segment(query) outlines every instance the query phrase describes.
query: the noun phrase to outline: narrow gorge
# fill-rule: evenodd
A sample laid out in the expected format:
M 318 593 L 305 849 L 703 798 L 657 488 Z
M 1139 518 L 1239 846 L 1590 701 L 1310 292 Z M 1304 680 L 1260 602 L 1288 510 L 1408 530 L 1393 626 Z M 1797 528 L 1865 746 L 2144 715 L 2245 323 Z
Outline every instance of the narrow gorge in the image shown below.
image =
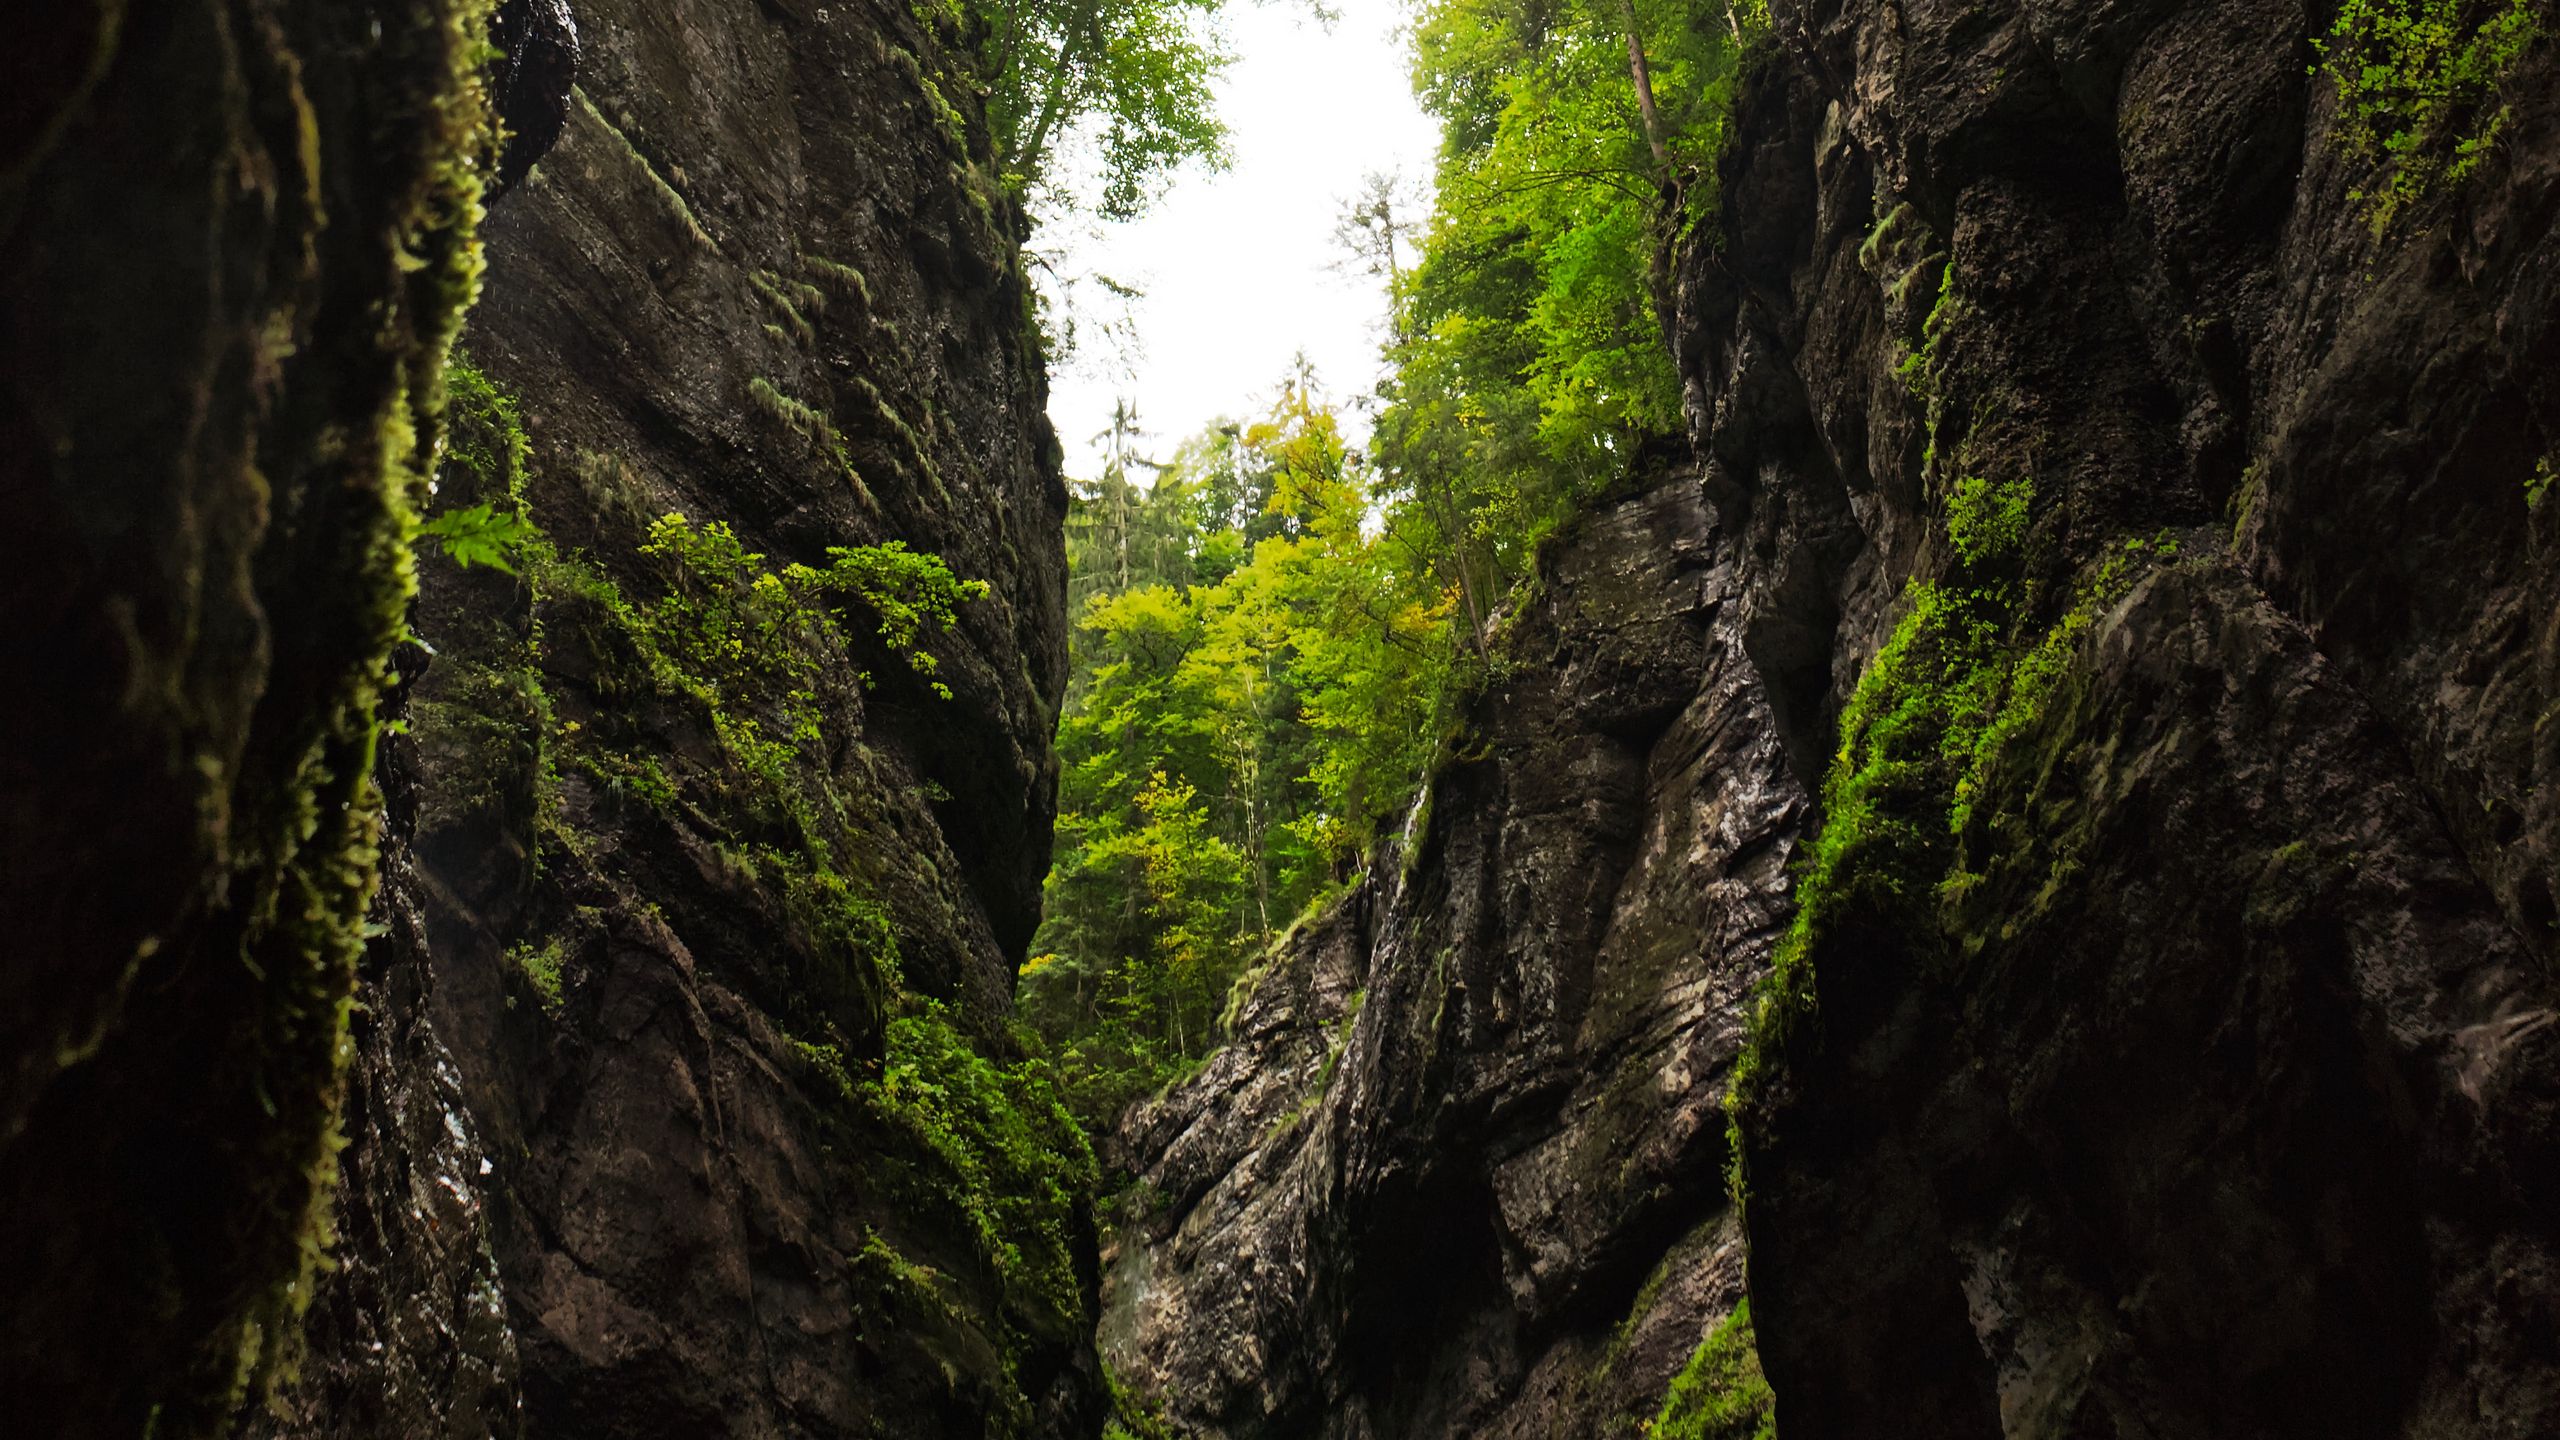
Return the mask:
M 1101 471 L 1049 417 L 1078 332 L 1064 284 L 1077 225 L 1140 216 L 1186 165 L 1219 163 L 1217 0 L 40 0 L 0 73 L 0 783 L 0 1435 L 322 1440 L 1019 1437 L 1023 1440 L 2212 1440 L 2560 1437 L 2560 854 L 2560 511 L 2560 59 L 2548 0 L 1427 0 L 1398 13 L 1442 148 L 1428 209 L 1380 181 L 1342 228 L 1388 296 L 1377 396 L 1332 403 L 1301 364 L 1267 408 L 1147 462 L 1122 424 Z

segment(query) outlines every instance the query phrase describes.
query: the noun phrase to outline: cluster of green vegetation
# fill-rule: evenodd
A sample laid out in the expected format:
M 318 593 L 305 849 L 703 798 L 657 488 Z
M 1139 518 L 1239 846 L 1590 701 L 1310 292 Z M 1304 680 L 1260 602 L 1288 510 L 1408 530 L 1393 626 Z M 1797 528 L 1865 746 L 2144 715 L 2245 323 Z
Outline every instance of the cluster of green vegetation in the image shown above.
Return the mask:
M 1379 256 L 1393 290 L 1392 378 L 1375 440 L 1403 539 L 1452 595 L 1471 647 L 1484 653 L 1494 611 L 1549 532 L 1624 476 L 1645 442 L 1681 430 L 1680 387 L 1659 322 L 1657 253 L 1670 223 L 1698 221 L 1715 206 L 1714 167 L 1756 23 L 1669 0 L 1575 0 L 1536 6 L 1502 0 L 1442 0 L 1424 8 L 1416 28 L 1415 85 L 1445 135 L 1419 261 L 1407 271 L 1387 248 Z
M 1521 6 L 1506 0 L 1436 0 L 1417 18 L 1416 87 L 1445 130 L 1437 193 L 1427 220 L 1400 215 L 1392 187 L 1373 186 L 1343 228 L 1390 294 L 1390 370 L 1371 455 L 1355 453 L 1303 370 L 1254 421 L 1211 427 L 1141 483 L 1124 442 L 1100 479 L 1078 487 L 1070 529 L 1071 597 L 1079 607 L 1059 749 L 1065 766 L 1046 920 L 1023 976 L 1020 1013 L 1048 1043 L 1074 1107 L 1089 1124 L 1108 1125 L 1128 1102 L 1181 1074 L 1211 1047 L 1229 988 L 1262 951 L 1403 819 L 1468 687 L 1500 666 L 1495 630 L 1547 534 L 1630 475 L 1644 446 L 1680 430 L 1679 387 L 1658 322 L 1656 257 L 1667 231 L 1712 207 L 1712 171 L 1753 24 L 1659 0 Z
M 1002 1283 L 1005 1302 L 1041 1319 L 1044 1331 L 1062 1335 L 1078 1329 L 1085 1309 L 1072 1249 L 1073 1230 L 1095 1181 L 1096 1165 L 1089 1144 L 1051 1082 L 1049 1067 L 1036 1061 L 994 1062 L 963 1034 L 944 1005 L 928 998 L 906 995 L 887 1030 L 887 1061 L 879 1081 L 863 1088 L 863 1098 L 914 1140 L 942 1172 L 936 1193 L 966 1217 L 982 1254 Z
M 2336 85 L 2340 106 L 2339 131 L 2351 153 L 2379 169 L 2377 178 L 2351 195 L 2367 209 L 2377 234 L 2399 214 L 2440 185 L 2458 183 L 2474 171 L 2495 144 L 2509 116 L 2500 88 L 2520 57 L 2544 35 L 2548 23 L 2541 0 L 2346 0 L 2327 34 L 2313 39 L 2319 65 Z
M 1762 1371 L 1755 1343 L 1749 1303 L 1747 1297 L 1707 1336 L 1673 1380 L 1657 1416 L 1643 1432 L 1654 1440 L 1776 1440 L 1775 1397 Z
M 1286 923 L 1348 867 L 1405 799 L 1426 755 L 1451 657 L 1447 600 L 1386 533 L 1368 532 L 1377 479 L 1344 445 L 1335 416 L 1302 385 L 1291 385 L 1261 420 L 1202 436 L 1143 489 L 1118 470 L 1080 490 L 1069 535 L 1074 588 L 1083 603 L 1059 748 L 1064 768 L 1057 856 L 1047 885 L 1047 914 L 1023 977 L 1021 1013 L 1051 1044 L 1079 1113 L 1097 1125 L 1207 1051 L 1231 981 Z
M 1072 135 L 1088 139 L 1101 174 L 1094 207 L 1107 218 L 1127 219 L 1143 211 L 1166 173 L 1188 162 L 1224 164 L 1226 133 L 1213 101 L 1211 85 L 1231 59 L 1217 22 L 1228 0 L 945 0 L 952 7 L 967 3 L 987 36 L 978 53 L 998 169 L 1008 187 L 1025 196 L 1057 188 L 1060 153 Z
M 2149 567 L 2178 553 L 2174 537 L 2132 538 L 2085 570 L 2057 619 L 2037 624 L 2049 608 L 2026 577 L 2026 543 L 2036 495 L 2032 480 L 2022 477 L 1996 483 L 1968 477 L 1951 489 L 1944 518 L 1955 564 L 1942 581 L 1915 580 L 1905 589 L 1903 617 L 1865 670 L 1840 717 L 1838 747 L 1825 782 L 1822 824 L 1798 869 L 1795 917 L 1773 956 L 1729 1090 L 1732 1181 L 1738 1199 L 1745 1189 L 1743 1134 L 1786 1047 L 1800 1038 L 1816 1010 L 1815 957 L 1828 944 L 1864 934 L 1924 953 L 1941 936 L 1940 907 L 1975 881 L 1957 867 L 1957 837 L 1974 824 L 1993 764 L 2048 714 L 2097 620 Z
M 558 548 L 525 508 L 528 448 L 514 402 L 464 359 L 449 377 L 455 412 L 442 474 L 448 506 L 420 529 L 455 567 L 505 569 L 531 590 L 539 618 L 530 642 L 506 629 L 458 639 L 430 668 L 457 703 L 422 707 L 417 729 L 445 772 L 477 767 L 524 776 L 566 767 L 586 773 L 613 802 L 684 818 L 755 891 L 776 897 L 791 932 L 775 951 L 795 955 L 789 998 L 776 1019 L 881 1165 L 883 1183 L 903 1191 L 915 1215 L 955 1216 L 996 1290 L 958 1285 L 874 1232 L 857 1264 L 897 1315 L 936 1327 L 992 1325 L 1008 1372 L 1029 1335 L 1063 1341 L 1085 1324 L 1073 1245 L 1095 1177 L 1094 1155 L 1040 1060 L 1020 1058 L 1004 1036 L 976 1033 L 947 1005 L 904 984 L 896 926 L 865 883 L 860 834 L 879 829 L 874 804 L 839 762 L 850 685 L 866 685 L 852 626 L 866 622 L 884 652 L 930 682 L 937 665 L 928 640 L 987 588 L 955 577 L 942 559 L 896 543 L 829 549 L 827 565 L 772 564 L 723 523 L 662 514 L 614 568 Z M 540 658 L 565 646 L 584 648 L 601 698 L 621 703 L 589 725 L 559 720 L 548 703 L 471 712 L 470 702 L 498 680 L 541 697 Z M 532 1003 L 556 1015 L 575 995 L 576 915 L 513 943 L 506 953 Z M 593 842 L 548 805 L 539 821 L 544 845 L 580 861 Z M 686 715 L 715 741 L 709 756 L 670 751 L 658 730 L 667 715 Z M 581 483 L 602 494 L 630 489 L 619 467 L 590 459 Z M 846 1058 L 867 1033 L 883 1053 L 866 1075 Z M 1021 1430 L 1030 1419 L 1022 1396 L 999 1394 L 991 1401 Z

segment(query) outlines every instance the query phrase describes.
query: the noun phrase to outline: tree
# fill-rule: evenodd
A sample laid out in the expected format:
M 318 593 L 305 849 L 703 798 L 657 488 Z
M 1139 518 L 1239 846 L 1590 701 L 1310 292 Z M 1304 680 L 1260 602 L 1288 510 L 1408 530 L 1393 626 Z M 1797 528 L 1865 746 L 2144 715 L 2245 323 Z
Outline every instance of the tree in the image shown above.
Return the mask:
M 1204 1053 L 1214 1039 L 1212 998 L 1369 844 L 1382 818 L 1399 813 L 1423 765 L 1443 684 L 1447 612 L 1426 567 L 1404 566 L 1373 526 L 1375 476 L 1349 448 L 1309 369 L 1299 365 L 1255 421 L 1219 424 L 1183 446 L 1144 490 L 1113 475 L 1078 498 L 1079 515 L 1099 511 L 1070 552 L 1083 602 L 1057 744 L 1063 765 L 1057 852 L 1047 889 L 1047 914 L 1021 989 L 1023 1015 L 1050 1042 L 1078 1105 L 1096 1122 Z M 1110 538 L 1164 535 L 1161 546 Z
M 1482 655 L 1500 596 L 1521 576 L 1540 537 L 1619 477 L 1651 438 L 1676 434 L 1682 423 L 1679 385 L 1660 335 L 1652 261 L 1664 227 L 1712 200 L 1710 163 L 1721 144 L 1740 57 L 1729 25 L 1673 0 L 1437 0 L 1417 24 L 1416 86 L 1445 133 L 1436 200 L 1418 264 L 1405 280 L 1401 324 L 1376 447 L 1389 476 L 1388 527 L 1431 561 L 1452 592 L 1472 646 Z
M 1192 160 L 1222 167 L 1227 158 L 1225 125 L 1217 118 L 1211 85 L 1231 59 L 1215 23 L 1226 0 L 974 0 L 992 36 L 983 54 L 998 165 L 1008 185 L 1026 196 L 1056 190 L 1055 162 L 1062 137 L 1080 131 L 1091 136 L 1100 168 L 1097 208 L 1105 218 L 1126 219 L 1143 212 L 1162 175 Z
M 1404 328 L 1405 254 L 1411 247 L 1416 228 L 1403 177 L 1394 173 L 1370 172 L 1364 175 L 1360 192 L 1341 206 L 1334 233 L 1335 242 L 1342 248 L 1350 266 L 1380 282 L 1388 300 L 1388 327 L 1391 346 L 1401 346 L 1407 338 Z
M 1498 665 L 1499 616 L 1544 536 L 1626 473 L 1644 446 L 1680 428 L 1680 390 L 1659 332 L 1651 263 L 1663 231 L 1713 200 L 1710 175 L 1739 63 L 1736 23 L 1677 0 L 1430 0 L 1417 24 L 1417 87 L 1443 122 L 1444 146 L 1431 216 L 1418 226 L 1390 179 L 1370 176 L 1336 228 L 1355 264 L 1389 289 L 1391 378 L 1369 455 L 1355 453 L 1303 360 L 1252 421 L 1219 424 L 1186 442 L 1140 487 L 1133 415 L 1122 412 L 1103 480 L 1078 488 L 1070 550 L 1082 605 L 1058 745 L 1064 768 L 1048 911 L 1021 988 L 1023 1015 L 1060 1061 L 1081 1114 L 1107 1124 L 1130 1099 L 1180 1074 L 1214 1043 L 1208 1001 L 1409 814 L 1465 687 Z

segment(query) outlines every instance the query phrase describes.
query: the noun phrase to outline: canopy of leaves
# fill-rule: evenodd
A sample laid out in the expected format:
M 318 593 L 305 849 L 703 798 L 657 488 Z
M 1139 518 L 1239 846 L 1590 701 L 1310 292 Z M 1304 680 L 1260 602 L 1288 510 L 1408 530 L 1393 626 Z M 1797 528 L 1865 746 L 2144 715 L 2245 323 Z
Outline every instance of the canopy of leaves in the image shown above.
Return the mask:
M 1226 132 L 1216 113 L 1211 85 L 1231 58 L 1216 20 L 1226 0 L 973 0 L 990 36 L 982 58 L 998 162 L 1005 179 L 1018 193 L 1056 192 L 1057 156 L 1070 135 L 1090 140 L 1100 170 L 1097 208 L 1106 218 L 1125 219 L 1144 211 L 1162 176 L 1190 160 L 1224 165 Z
M 1403 288 L 1390 406 L 1380 425 L 1380 449 L 1471 586 L 1496 587 L 1519 572 L 1528 549 L 1555 522 L 1623 472 L 1645 438 L 1678 433 L 1681 395 L 1657 321 L 1653 260 L 1675 203 L 1694 215 L 1713 203 L 1713 172 L 1739 67 L 1733 25 L 1713 8 L 1655 0 L 1436 0 L 1417 25 L 1415 83 L 1426 106 L 1443 122 L 1444 142 L 1423 259 Z M 1648 134 L 1630 64 L 1631 23 L 1659 106 L 1658 134 Z
M 1206 1055 L 1231 981 L 1409 812 L 1463 689 L 1498 665 L 1498 616 L 1545 534 L 1629 473 L 1641 449 L 1680 430 L 1680 393 L 1656 316 L 1654 256 L 1671 226 L 1712 203 L 1712 171 L 1749 27 L 1734 16 L 1667 0 L 1431 0 L 1417 18 L 1415 83 L 1445 134 L 1433 213 L 1420 226 L 1399 214 L 1392 184 L 1373 183 L 1344 221 L 1364 268 L 1390 285 L 1392 370 L 1371 456 L 1355 453 L 1302 370 L 1255 422 L 1214 426 L 1156 466 L 1118 434 L 1105 475 L 1078 488 L 1069 526 L 1071 597 L 1081 609 L 1058 745 L 1064 769 L 1047 916 L 1023 975 L 1021 1013 L 1058 1059 L 1073 1108 L 1096 1124 Z M 1421 234 L 1419 262 L 1403 265 L 1399 237 Z
M 1024 977 L 1024 1016 L 1051 1041 L 1078 1112 L 1098 1124 L 1208 1050 L 1231 981 L 1289 920 L 1351 864 L 1403 804 L 1426 758 L 1450 656 L 1446 597 L 1369 527 L 1377 479 L 1344 445 L 1335 415 L 1302 386 L 1292 384 L 1256 423 L 1218 427 L 1191 442 L 1143 489 L 1118 470 L 1079 488 L 1070 525 L 1071 586 L 1083 604 L 1061 732 L 1061 816 L 1046 919 Z

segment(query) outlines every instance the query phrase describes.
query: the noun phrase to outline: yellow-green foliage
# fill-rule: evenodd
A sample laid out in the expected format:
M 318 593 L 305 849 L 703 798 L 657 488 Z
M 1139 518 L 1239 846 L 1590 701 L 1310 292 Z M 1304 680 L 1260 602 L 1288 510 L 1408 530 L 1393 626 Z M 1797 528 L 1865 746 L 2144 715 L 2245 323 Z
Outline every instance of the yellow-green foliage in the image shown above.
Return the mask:
M 2017 550 L 2025 538 L 2034 489 L 2032 481 L 2022 478 L 1995 485 L 1977 476 L 1960 480 L 1948 500 L 1946 519 L 1947 534 L 1960 559 L 1968 566 L 1982 566 Z
M 2345 0 L 2328 34 L 2312 40 L 2321 60 L 2314 73 L 2326 73 L 2336 85 L 2340 106 L 2338 132 L 2349 152 L 2379 168 L 2381 174 L 2351 195 L 2367 206 L 2377 234 L 2401 211 L 2440 184 L 2457 183 L 2474 171 L 2497 139 L 2509 115 L 2499 89 L 2518 60 L 2545 32 L 2544 0 Z
M 2037 725 L 2068 674 L 2082 643 L 2108 605 L 2122 597 L 2149 566 L 2175 557 L 2180 547 L 2174 536 L 2128 537 L 2085 575 L 2068 610 L 2036 643 L 2010 661 L 2003 677 L 2000 704 L 1978 725 L 1961 734 L 1963 767 L 1949 814 L 1950 830 L 1961 831 L 1967 825 L 1990 767 L 2010 742 Z
M 422 822 L 432 827 L 446 819 L 479 813 L 504 817 L 511 797 L 546 803 L 554 796 L 552 710 L 527 639 L 500 622 L 461 635 L 439 634 L 439 656 L 410 702 L 407 724 L 436 763 L 439 783 L 422 796 Z M 539 536 L 523 509 L 530 446 L 515 402 L 459 351 L 447 364 L 443 454 L 434 483 L 444 507 L 417 529 L 421 540 L 435 540 L 445 558 L 462 567 L 485 566 L 512 573 Z
M 1050 203 L 1077 203 L 1076 188 L 1093 189 L 1092 202 L 1104 218 L 1126 220 L 1146 210 L 1175 170 L 1193 161 L 1224 165 L 1226 132 L 1218 117 L 1213 82 L 1232 54 L 1217 19 L 1228 0 L 966 0 L 986 39 L 977 47 L 982 64 L 974 80 L 982 95 L 997 171 L 1008 190 Z M 949 129 L 961 121 L 938 92 L 928 96 L 955 156 L 968 154 L 967 135 Z M 1055 156 L 1075 152 L 1086 185 L 1073 186 L 1053 176 Z M 1073 136 L 1084 143 L 1060 149 Z
M 1421 239 L 1420 258 L 1408 271 L 1382 265 L 1393 283 L 1392 403 L 1379 419 L 1376 448 L 1414 494 L 1404 525 L 1417 531 L 1461 589 L 1501 590 L 1525 573 L 1539 540 L 1626 474 L 1646 438 L 1682 432 L 1681 387 L 1659 329 L 1656 259 L 1666 234 L 1685 226 L 1707 242 L 1721 154 L 1753 31 L 1740 39 L 1723 9 L 1653 0 L 1574 0 L 1528 7 L 1499 0 L 1432 0 L 1416 12 L 1414 72 L 1418 96 L 1443 126 L 1432 213 L 1419 225 L 1383 192 L 1361 219 L 1382 242 L 1386 221 Z M 1644 47 L 1659 107 L 1653 133 L 1639 116 L 1629 70 L 1630 23 Z
M 916 674 L 932 676 L 939 662 L 920 642 L 925 626 L 947 627 L 956 621 L 957 606 L 990 593 L 985 581 L 959 581 L 937 555 L 909 551 L 901 540 L 875 546 L 831 547 L 826 569 L 793 563 L 776 572 L 765 568 L 763 555 L 747 551 L 725 521 L 697 525 L 678 512 L 655 522 L 642 553 L 673 560 L 676 572 L 667 592 L 643 612 L 648 633 L 695 678 L 725 697 L 778 688 L 781 696 L 776 728 L 796 742 L 818 738 L 817 691 L 821 664 L 845 651 L 845 639 L 827 598 L 848 595 L 873 612 L 880 637 Z M 738 724 L 756 727 L 756 716 L 742 716 Z M 935 692 L 948 699 L 949 688 L 935 681 Z
M 1955 270 L 1952 262 L 1940 261 L 1939 266 L 1939 292 L 1923 322 L 1921 346 L 1905 357 L 1895 370 L 1915 398 L 1933 400 L 1938 346 L 1947 331 L 1961 316 L 1961 303 L 1955 291 Z
M 1672 1382 L 1658 1414 L 1644 1432 L 1654 1440 L 1776 1440 L 1775 1402 L 1757 1354 L 1749 1303 L 1746 1298 L 1705 1338 Z
M 563 1003 L 565 954 L 561 940 L 556 936 L 539 945 L 524 941 L 509 948 L 506 956 L 531 985 L 547 1009 L 555 1009 Z
M 1080 1116 L 1107 1126 L 1121 1105 L 1174 1079 L 1214 1045 L 1222 1002 L 1250 960 L 1407 810 L 1440 725 L 1450 641 L 1448 600 L 1433 576 L 1413 568 L 1404 535 L 1367 528 L 1383 498 L 1327 410 L 1293 387 L 1262 421 L 1198 437 L 1146 488 L 1113 473 L 1079 493 L 1069 519 L 1070 595 L 1084 600 L 1057 746 L 1062 766 L 1058 841 L 1043 924 L 1018 991 L 1021 1013 L 1051 1043 Z
M 444 556 L 463 566 L 483 565 L 513 572 L 513 556 L 532 537 L 532 526 L 521 513 L 530 446 L 514 399 L 501 390 L 458 350 L 446 366 L 444 381 L 447 395 L 444 456 L 438 472 L 438 489 L 459 470 L 480 498 L 470 505 L 445 508 L 417 528 L 420 537 L 437 541 Z

